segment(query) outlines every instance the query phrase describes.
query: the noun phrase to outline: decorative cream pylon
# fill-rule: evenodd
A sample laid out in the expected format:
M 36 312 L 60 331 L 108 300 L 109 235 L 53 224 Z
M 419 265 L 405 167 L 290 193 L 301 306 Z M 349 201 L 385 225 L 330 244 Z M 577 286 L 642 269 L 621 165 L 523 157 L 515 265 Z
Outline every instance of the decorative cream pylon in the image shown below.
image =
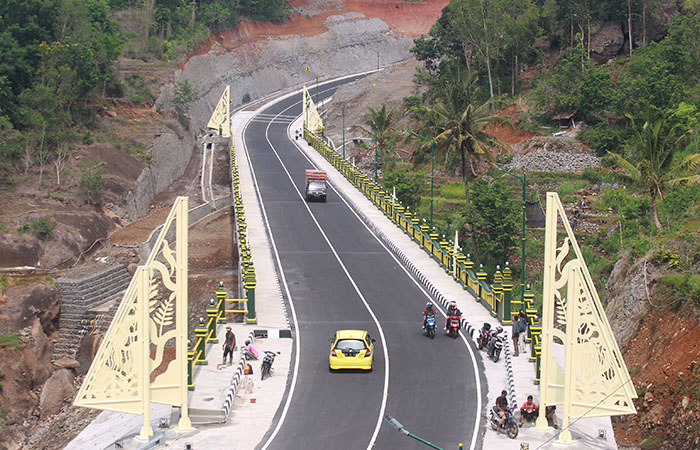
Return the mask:
M 187 382 L 188 234 L 188 197 L 178 197 L 175 202 L 145 265 L 138 267 L 76 397 L 73 405 L 143 415 L 144 421 L 139 437 L 147 440 L 153 433 L 150 423 L 150 402 L 181 407 L 181 416 L 177 426 L 178 430 L 192 429 L 188 413 Z M 163 372 L 151 382 L 152 370 L 161 366 L 164 360 L 164 350 L 169 340 L 175 348 L 175 357 L 167 364 Z M 176 252 L 171 249 L 167 239 L 174 235 L 176 242 Z M 162 283 L 156 283 L 155 277 L 159 277 Z M 170 229 L 175 220 L 175 230 Z
M 222 95 L 213 112 L 207 127 L 213 129 L 217 132 L 221 129 L 221 136 L 228 137 L 231 135 L 230 130 L 230 85 L 227 85 Z
M 306 128 L 310 131 L 318 135 L 320 135 L 323 130 L 323 125 L 322 120 L 317 110 L 314 102 L 305 85 L 303 88 L 303 116 Z
M 591 277 L 557 194 L 549 192 L 547 196 L 545 239 L 541 369 L 540 378 L 540 407 L 536 427 L 541 430 L 549 428 L 545 416 L 546 406 L 563 404 L 563 421 L 559 439 L 560 444 L 573 442 L 569 427 L 571 418 L 633 414 L 637 413 L 632 400 L 637 398 L 635 389 L 614 337 Z M 564 372 L 554 357 L 555 339 L 564 354 Z M 566 232 L 560 246 L 557 233 L 560 219 Z M 568 255 L 572 247 L 575 254 Z

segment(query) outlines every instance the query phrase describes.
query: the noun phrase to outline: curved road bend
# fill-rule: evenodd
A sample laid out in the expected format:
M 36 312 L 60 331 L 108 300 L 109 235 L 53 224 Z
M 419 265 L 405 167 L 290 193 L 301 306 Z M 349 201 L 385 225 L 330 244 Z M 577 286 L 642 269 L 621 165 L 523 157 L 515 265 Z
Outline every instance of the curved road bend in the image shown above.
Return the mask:
M 465 339 L 453 340 L 439 334 L 433 341 L 421 334 L 421 314 L 427 295 L 370 232 L 333 190 L 329 189 L 327 203 L 306 203 L 300 195 L 304 188 L 304 169 L 313 167 L 287 137 L 290 118 L 301 115 L 301 95 L 294 95 L 265 109 L 244 129 L 244 139 L 280 264 L 289 298 L 296 312 L 300 365 L 286 414 L 278 413 L 277 433 L 269 432 L 264 441 L 269 449 L 367 449 L 373 444 L 376 449 L 425 449 L 425 445 L 402 435 L 380 419 L 385 413 L 397 417 L 411 432 L 444 448 L 454 448 L 461 441 L 470 449 L 476 418 L 476 377 Z M 370 373 L 330 373 L 328 369 L 329 339 L 337 329 L 365 328 L 375 340 L 374 371 Z M 336 87 L 349 79 L 325 83 L 319 86 L 319 100 L 332 95 Z M 385 374 L 389 370 L 388 394 L 384 410 Z

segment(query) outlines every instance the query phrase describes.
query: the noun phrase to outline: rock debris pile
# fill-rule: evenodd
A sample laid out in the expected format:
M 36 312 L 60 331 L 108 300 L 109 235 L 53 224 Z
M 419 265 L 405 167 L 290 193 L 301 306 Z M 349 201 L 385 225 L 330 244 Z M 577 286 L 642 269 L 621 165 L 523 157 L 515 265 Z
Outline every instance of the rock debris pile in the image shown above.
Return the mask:
M 597 167 L 601 165 L 600 158 L 592 155 L 581 153 L 550 152 L 543 150 L 539 150 L 522 155 L 517 155 L 513 159 L 506 167 L 528 172 L 533 171 L 575 172 L 581 171 L 588 167 Z

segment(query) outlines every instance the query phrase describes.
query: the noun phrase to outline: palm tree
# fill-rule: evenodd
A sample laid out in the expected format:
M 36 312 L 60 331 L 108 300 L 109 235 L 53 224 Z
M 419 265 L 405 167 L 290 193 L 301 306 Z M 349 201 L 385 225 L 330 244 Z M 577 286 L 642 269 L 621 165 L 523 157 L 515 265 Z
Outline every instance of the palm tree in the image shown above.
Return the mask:
M 369 136 L 371 136 L 379 154 L 379 159 L 383 161 L 387 152 L 387 148 L 394 133 L 394 116 L 397 115 L 397 108 L 392 108 L 387 110 L 386 105 L 382 103 L 382 106 L 375 108 L 369 107 L 369 115 L 365 121 L 365 126 L 359 127 Z
M 446 162 L 454 151 L 460 156 L 461 173 L 464 183 L 466 207 L 470 206 L 469 179 L 478 176 L 474 164 L 477 160 L 495 161 L 497 148 L 510 153 L 510 146 L 500 139 L 490 134 L 486 130 L 489 126 L 497 124 L 510 124 L 509 118 L 492 114 L 494 107 L 501 99 L 494 97 L 481 104 L 477 101 L 477 76 L 475 72 L 468 72 L 465 76 L 459 66 L 455 65 L 449 70 L 441 97 L 434 105 L 419 105 L 416 115 L 426 121 L 421 130 L 422 134 L 434 137 L 436 151 L 443 153 Z M 471 223 L 468 219 L 469 230 L 472 236 L 477 263 L 480 260 Z M 424 143 L 420 148 L 425 151 L 430 148 L 430 143 Z
M 663 202 L 663 189 L 667 186 L 674 186 L 683 182 L 698 182 L 698 176 L 689 173 L 697 168 L 700 161 L 700 154 L 691 154 L 679 162 L 674 160 L 673 155 L 680 143 L 687 133 L 682 134 L 676 138 L 678 125 L 666 128 L 666 118 L 657 115 L 649 108 L 646 112 L 645 123 L 639 129 L 631 115 L 627 114 L 633 125 L 634 133 L 627 159 L 620 155 L 608 152 L 614 159 L 616 163 L 625 173 L 626 178 L 643 186 L 651 197 L 651 202 L 653 217 L 657 230 L 661 230 L 662 226 L 658 217 L 657 198 Z

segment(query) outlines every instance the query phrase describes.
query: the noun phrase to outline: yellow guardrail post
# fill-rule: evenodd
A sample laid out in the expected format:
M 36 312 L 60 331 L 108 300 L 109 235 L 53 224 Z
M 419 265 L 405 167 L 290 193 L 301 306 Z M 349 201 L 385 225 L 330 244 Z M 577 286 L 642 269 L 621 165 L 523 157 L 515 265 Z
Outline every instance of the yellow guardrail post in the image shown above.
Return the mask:
M 500 265 L 496 265 L 496 271 L 494 275 L 494 281 L 491 287 L 493 294 L 492 312 L 496 316 L 498 320 L 504 323 L 511 323 L 510 317 L 504 318 L 505 314 L 503 310 L 502 294 L 503 290 L 502 285 L 502 274 L 500 269 Z
M 209 306 L 206 311 L 208 320 L 207 321 L 207 337 L 206 339 L 207 343 L 218 343 L 217 332 L 217 317 L 218 309 L 214 299 L 210 299 Z
M 224 301 L 227 295 L 227 291 L 224 288 L 223 282 L 219 282 L 219 287 L 215 294 L 218 302 L 217 305 L 217 323 L 222 324 L 226 323 L 226 318 L 224 310 L 225 310 L 225 305 Z
M 195 388 L 193 381 L 193 372 L 194 356 L 195 352 L 191 348 L 191 341 L 188 340 L 187 343 L 188 348 L 187 353 L 187 378 L 188 390 L 193 391 Z
M 257 320 L 255 310 L 255 291 L 256 283 L 255 270 L 251 261 L 248 267 L 248 269 L 244 278 L 245 282 L 244 286 L 246 290 L 247 306 L 248 312 L 246 320 L 247 324 L 256 324 Z
M 524 307 L 526 316 L 528 323 L 528 332 L 526 338 L 526 342 L 531 342 L 532 338 L 530 330 L 530 327 L 534 326 L 536 322 L 537 309 L 533 305 L 534 299 L 534 295 L 531 291 L 529 283 L 526 287 L 523 297 L 524 299 Z
M 512 306 L 517 302 L 512 302 L 512 294 L 513 288 L 512 273 L 508 262 L 506 262 L 505 267 L 503 271 L 503 279 L 502 283 L 503 293 L 503 309 L 505 317 L 510 320 L 513 311 Z M 520 307 L 515 310 L 519 311 Z M 517 304 L 521 304 L 518 300 Z
M 196 365 L 207 365 L 206 352 L 206 343 L 207 329 L 204 323 L 204 319 L 200 317 L 199 321 L 199 325 L 195 329 L 195 335 L 197 338 L 197 342 L 195 347 L 196 359 Z
M 484 295 L 482 282 L 484 283 L 486 282 L 487 274 L 483 268 L 483 264 L 480 264 L 479 270 L 476 274 L 477 280 L 477 301 L 484 300 Z

